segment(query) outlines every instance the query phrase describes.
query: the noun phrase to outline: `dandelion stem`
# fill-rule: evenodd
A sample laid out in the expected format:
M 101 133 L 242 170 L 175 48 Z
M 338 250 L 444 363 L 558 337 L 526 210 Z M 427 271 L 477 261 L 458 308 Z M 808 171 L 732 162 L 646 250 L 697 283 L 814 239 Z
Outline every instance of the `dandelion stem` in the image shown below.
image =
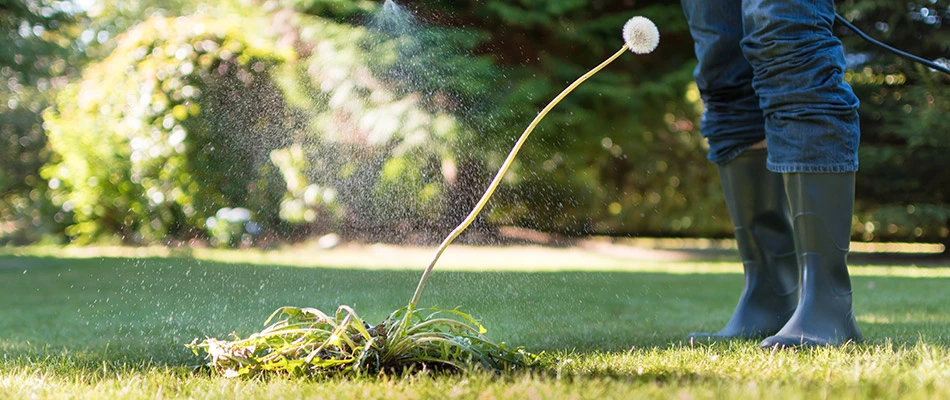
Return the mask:
M 470 213 L 443 241 L 438 248 L 433 258 L 425 270 L 409 303 L 409 310 L 414 309 L 419 300 L 428 278 L 435 265 L 445 250 L 475 219 L 482 210 L 492 195 L 523 145 L 536 126 L 547 114 L 557 104 L 567 95 L 583 82 L 598 72 L 616 59 L 629 49 L 625 44 L 620 50 L 597 66 L 580 77 L 567 87 L 559 94 L 534 118 L 513 147 L 494 178 L 481 198 Z

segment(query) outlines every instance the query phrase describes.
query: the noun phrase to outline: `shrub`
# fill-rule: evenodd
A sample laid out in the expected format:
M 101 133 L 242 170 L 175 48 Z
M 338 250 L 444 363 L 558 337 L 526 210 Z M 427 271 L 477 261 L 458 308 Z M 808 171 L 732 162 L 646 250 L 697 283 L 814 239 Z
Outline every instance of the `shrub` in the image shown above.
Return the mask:
M 283 107 L 279 93 L 270 82 L 267 70 L 293 57 L 293 53 L 256 34 L 262 21 L 251 18 L 213 19 L 197 16 L 177 18 L 152 18 L 125 33 L 110 57 L 85 69 L 82 80 L 66 88 L 45 116 L 49 143 L 60 159 L 42 169 L 43 175 L 56 189 L 52 200 L 73 215 L 74 224 L 67 228 L 67 234 L 83 243 L 116 235 L 126 243 L 146 243 L 170 237 L 202 236 L 207 218 L 223 207 L 243 206 L 253 210 L 263 226 L 272 227 L 279 221 L 274 205 L 283 191 L 276 170 L 269 164 L 269 152 L 283 144 L 294 128 L 292 115 Z

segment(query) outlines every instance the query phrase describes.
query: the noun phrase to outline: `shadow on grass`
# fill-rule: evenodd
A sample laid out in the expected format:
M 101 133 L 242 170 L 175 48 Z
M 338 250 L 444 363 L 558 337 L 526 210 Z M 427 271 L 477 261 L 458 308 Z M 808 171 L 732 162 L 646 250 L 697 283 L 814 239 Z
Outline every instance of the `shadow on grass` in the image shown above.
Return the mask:
M 218 263 L 185 258 L 85 259 L 30 257 L 0 257 L 0 353 L 3 359 L 29 363 L 49 357 L 66 364 L 98 368 L 105 363 L 135 369 L 159 366 L 176 367 L 199 365 L 204 361 L 183 346 L 193 340 L 208 337 L 224 338 L 233 332 L 242 337 L 261 330 L 269 314 L 280 306 L 315 307 L 330 313 L 342 304 L 351 305 L 363 319 L 374 323 L 409 301 L 420 271 L 306 268 Z M 739 274 L 712 274 L 690 275 L 637 272 L 477 272 L 435 271 L 421 300 L 420 307 L 459 308 L 479 319 L 488 330 L 487 337 L 532 351 L 616 352 L 636 348 L 666 348 L 680 346 L 688 332 L 719 329 L 730 316 L 743 284 Z M 856 309 L 869 344 L 927 342 L 946 345 L 950 338 L 950 278 L 860 277 L 854 278 Z

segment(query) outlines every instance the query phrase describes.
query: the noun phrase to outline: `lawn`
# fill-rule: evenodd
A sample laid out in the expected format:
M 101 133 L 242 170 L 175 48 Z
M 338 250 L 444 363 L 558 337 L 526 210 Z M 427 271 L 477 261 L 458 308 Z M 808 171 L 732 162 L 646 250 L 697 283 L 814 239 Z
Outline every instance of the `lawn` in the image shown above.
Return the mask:
M 18 398 L 578 398 L 950 398 L 950 263 L 937 258 L 856 256 L 852 260 L 856 312 L 867 342 L 838 349 L 774 352 L 759 350 L 753 341 L 691 346 L 682 339 L 693 330 L 716 330 L 729 318 L 743 281 L 733 250 L 681 251 L 621 247 L 551 248 L 450 248 L 430 280 L 419 305 L 461 309 L 482 321 L 490 339 L 555 356 L 558 361 L 546 370 L 500 376 L 481 373 L 444 376 L 426 375 L 403 378 L 374 377 L 320 380 L 275 379 L 257 380 L 221 378 L 191 371 L 204 361 L 183 346 L 205 336 L 223 338 L 233 331 L 242 336 L 261 330 L 265 318 L 279 306 L 306 306 L 332 311 L 340 304 L 351 305 L 367 321 L 377 321 L 407 303 L 431 249 L 402 249 L 382 245 L 322 251 L 293 249 L 272 252 L 144 249 L 7 249 L 0 258 L 0 397 Z

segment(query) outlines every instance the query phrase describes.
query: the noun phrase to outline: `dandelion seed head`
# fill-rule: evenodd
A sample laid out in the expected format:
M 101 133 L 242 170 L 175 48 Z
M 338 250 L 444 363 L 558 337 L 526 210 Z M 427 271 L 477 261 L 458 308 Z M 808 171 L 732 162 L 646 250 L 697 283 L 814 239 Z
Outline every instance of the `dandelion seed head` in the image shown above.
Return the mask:
M 660 37 L 657 27 L 650 19 L 640 16 L 635 16 L 630 19 L 624 24 L 622 33 L 625 43 L 630 50 L 637 54 L 646 54 L 652 52 L 658 45 Z

